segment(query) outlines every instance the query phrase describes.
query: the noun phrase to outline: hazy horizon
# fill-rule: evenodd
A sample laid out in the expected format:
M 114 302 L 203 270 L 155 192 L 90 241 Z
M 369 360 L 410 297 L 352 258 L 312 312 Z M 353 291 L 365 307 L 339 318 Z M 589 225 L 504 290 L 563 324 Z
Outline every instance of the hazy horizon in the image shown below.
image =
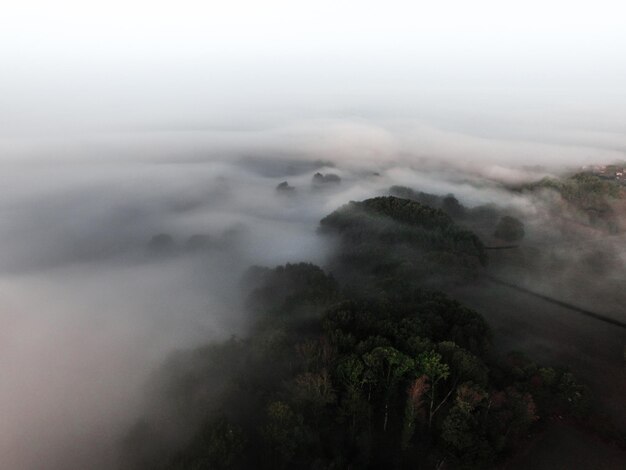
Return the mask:
M 30 0 L 5 7 L 0 32 L 0 52 L 5 72 L 0 77 L 0 136 L 5 154 L 10 153 L 12 142 L 49 137 L 80 138 L 91 134 L 231 130 L 265 130 L 315 119 L 358 120 L 384 127 L 391 121 L 401 121 L 481 138 L 577 145 L 581 142 L 624 152 L 625 146 L 626 63 L 620 59 L 626 42 L 626 34 L 619 19 L 619 2 L 599 1 L 591 9 L 583 2 L 527 2 L 515 9 L 490 0 L 475 2 L 446 1 L 435 4 L 392 2 L 382 10 L 375 2 L 267 2 L 211 2 L 183 1 L 174 8 L 167 2 L 54 2 Z

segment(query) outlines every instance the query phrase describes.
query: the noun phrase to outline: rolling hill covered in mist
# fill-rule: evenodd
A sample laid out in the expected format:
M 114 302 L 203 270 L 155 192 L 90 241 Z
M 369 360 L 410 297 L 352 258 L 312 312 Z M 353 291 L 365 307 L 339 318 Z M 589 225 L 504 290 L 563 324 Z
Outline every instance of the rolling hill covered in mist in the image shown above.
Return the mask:
M 3 347 L 9 368 L 0 389 L 5 419 L 0 425 L 0 454 L 11 468 L 40 469 L 248 468 L 261 465 L 288 468 L 475 468 L 536 466 L 551 459 L 584 458 L 571 449 L 586 449 L 587 469 L 621 460 L 626 418 L 623 405 L 624 259 L 625 202 L 622 182 L 614 175 L 591 170 L 468 165 L 436 158 L 330 158 L 333 152 L 287 146 L 273 158 L 262 144 L 251 154 L 252 142 L 244 147 L 185 158 L 120 154 L 116 161 L 77 158 L 6 162 L 0 207 L 8 223 L 0 225 L 2 283 L 6 316 Z
M 567 301 L 569 287 L 553 288 L 532 277 L 555 269 L 552 264 L 565 255 L 550 248 L 551 236 L 563 244 L 562 231 L 579 242 L 620 234 L 616 213 L 623 197 L 618 183 L 606 182 L 591 174 L 578 174 L 505 189 L 513 194 L 523 191 L 535 210 L 492 202 L 468 208 L 453 195 L 431 194 L 396 185 L 388 190 L 392 194 L 344 204 L 321 219 L 317 233 L 332 245 L 322 267 L 309 263 L 290 263 L 273 268 L 251 267 L 241 285 L 250 326 L 246 334 L 173 355 L 152 379 L 157 398 L 146 415 L 135 424 L 122 443 L 123 469 L 278 468 L 488 468 L 506 465 L 521 469 L 518 454 L 565 418 L 572 428 L 583 428 L 590 443 L 599 437 L 618 446 L 624 446 L 623 415 L 608 419 L 608 410 L 620 408 L 619 388 L 595 394 L 604 385 L 566 357 L 522 343 L 535 324 L 555 322 L 552 303 L 570 310 L 563 322 L 579 321 L 582 312 L 598 324 L 610 324 L 619 337 L 626 327 L 623 318 L 586 311 Z M 523 299 L 514 312 L 499 311 L 510 306 L 495 297 L 504 289 L 545 299 L 547 319 L 527 318 Z M 463 303 L 465 298 L 471 303 L 489 302 L 492 310 L 487 318 Z M 587 265 L 577 265 L 578 277 L 598 267 L 594 258 Z M 598 462 L 613 464 L 621 458 L 607 452 Z M 569 340 L 566 332 L 552 346 L 559 351 Z M 511 315 L 518 326 L 515 333 L 509 331 Z M 555 452 L 567 452 L 565 440 Z M 621 358 L 611 358 L 619 372 Z M 607 283 L 613 274 L 603 269 Z M 489 325 L 496 316 L 496 329 Z

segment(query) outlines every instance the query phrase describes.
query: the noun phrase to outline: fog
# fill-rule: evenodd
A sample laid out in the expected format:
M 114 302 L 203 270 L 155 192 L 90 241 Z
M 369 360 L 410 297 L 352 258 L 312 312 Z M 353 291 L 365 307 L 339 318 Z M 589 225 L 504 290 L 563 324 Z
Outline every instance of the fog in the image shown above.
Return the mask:
M 118 442 L 144 409 L 146 380 L 171 352 L 247 332 L 240 279 L 247 267 L 305 260 L 323 265 L 333 246 L 315 233 L 320 219 L 346 202 L 383 194 L 394 184 L 442 195 L 453 193 L 468 207 L 495 202 L 525 219 L 532 243 L 547 243 L 563 234 L 557 229 L 548 234 L 544 223 L 552 207 L 549 198 L 509 192 L 503 185 L 534 181 L 584 165 L 623 160 L 626 154 L 626 67 L 621 57 L 626 41 L 617 5 L 601 1 L 593 10 L 568 2 L 532 2 L 521 11 L 508 12 L 496 2 L 391 8 L 382 13 L 370 2 L 347 2 L 343 7 L 320 1 L 301 10 L 281 1 L 262 7 L 252 2 L 184 2 L 174 10 L 163 2 L 108 2 L 90 10 L 80 2 L 25 2 L 7 7 L 0 20 L 0 262 L 0 356 L 0 467 L 20 469 L 114 468 Z M 571 260 L 541 286 L 581 303 L 594 286 L 576 292 L 581 270 L 565 247 L 550 259 Z M 625 261 L 619 236 L 598 249 L 613 259 L 608 268 L 588 267 L 613 287 L 623 279 Z M 338 187 L 315 191 L 310 182 L 314 172 L 338 174 L 342 180 Z M 618 315 L 621 299 L 607 299 L 605 314 Z M 275 187 L 285 180 L 296 190 L 281 195 Z M 164 246 L 152 239 L 161 233 L 172 237 Z M 557 277 L 570 287 L 558 291 Z
M 35 142 L 3 159 L 0 240 L 4 364 L 0 401 L 4 418 L 0 427 L 2 464 L 11 468 L 112 468 L 119 440 L 144 409 L 145 381 L 171 352 L 246 332 L 240 277 L 251 264 L 269 265 L 302 260 L 324 264 L 331 247 L 316 231 L 319 219 L 346 202 L 386 193 L 390 185 L 399 184 L 437 194 L 455 193 L 466 206 L 495 202 L 527 217 L 531 240 L 545 240 L 546 201 L 506 191 L 501 184 L 535 180 L 576 159 L 581 147 L 563 146 L 569 158 L 535 170 L 514 164 L 520 144 L 489 141 L 469 136 L 458 140 L 446 132 L 417 128 L 414 134 L 359 121 L 332 120 L 264 131 L 225 133 L 171 133 L 123 136 L 117 135 L 73 141 Z M 502 150 L 502 160 L 491 156 L 459 162 L 454 156 L 464 140 L 470 153 L 473 145 Z M 310 180 L 316 171 L 340 175 L 340 186 L 316 191 Z M 151 241 L 157 234 L 169 234 L 174 242 L 162 246 Z M 296 189 L 283 195 L 274 188 L 284 180 Z M 190 244 L 192 235 L 207 236 L 197 247 Z M 596 148 L 598 160 L 611 156 Z M 421 148 L 419 136 L 431 136 Z M 623 259 L 615 269 L 623 273 Z M 567 260 L 567 249 L 558 256 Z
M 3 422 L 0 433 L 2 463 L 9 468 L 111 468 L 115 441 L 136 416 L 144 382 L 170 351 L 243 332 L 238 284 L 244 269 L 253 263 L 276 264 L 295 258 L 319 260 L 324 251 L 314 234 L 314 220 L 320 217 L 324 201 L 298 207 L 274 194 L 276 178 L 265 178 L 239 165 L 217 162 L 185 164 L 118 161 L 114 162 L 5 164 L 2 201 L 2 306 L 4 322 L 2 346 L 4 362 L 1 396 Z M 152 237 L 160 233 L 171 234 L 175 245 L 163 249 L 149 245 Z M 207 246 L 191 247 L 184 245 L 194 233 L 210 236 Z

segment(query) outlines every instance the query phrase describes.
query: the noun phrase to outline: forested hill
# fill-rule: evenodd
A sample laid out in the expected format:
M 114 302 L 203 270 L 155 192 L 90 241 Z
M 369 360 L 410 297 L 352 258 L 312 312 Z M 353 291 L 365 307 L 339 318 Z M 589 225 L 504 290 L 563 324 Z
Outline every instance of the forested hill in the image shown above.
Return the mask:
M 251 269 L 245 279 L 251 327 L 249 335 L 174 355 L 154 378 L 155 410 L 138 423 L 124 440 L 122 468 L 135 470 L 230 469 L 379 469 L 490 468 L 510 455 L 536 422 L 552 413 L 583 415 L 586 408 L 586 391 L 568 371 L 540 366 L 518 354 L 492 356 L 490 348 L 492 333 L 482 316 L 439 292 L 424 289 L 423 276 L 407 276 L 406 272 L 423 273 L 418 266 L 435 251 L 456 258 L 482 259 L 482 245 L 472 233 L 458 229 L 446 214 L 415 202 L 389 197 L 348 204 L 322 220 L 321 228 L 339 236 L 339 248 L 330 262 L 334 274 L 310 263 Z M 429 263 L 431 272 L 447 268 L 443 263 Z M 367 282 L 360 282 L 359 270 L 367 270 Z M 363 258 L 345 257 L 346 252 L 361 253 Z
M 473 277 L 488 260 L 483 244 L 475 234 L 458 226 L 449 215 L 440 209 L 435 209 L 415 201 L 391 196 L 374 198 L 359 202 L 351 202 L 322 219 L 320 223 L 322 232 L 338 235 L 340 241 L 333 269 L 339 270 L 348 269 L 351 276 L 373 273 L 376 277 L 385 273 L 391 275 L 406 275 L 432 282 L 436 278 L 455 279 Z
M 375 223 L 385 222 L 386 219 L 413 227 L 418 227 L 431 231 L 435 230 L 444 231 L 453 228 L 454 224 L 452 220 L 445 212 L 411 200 L 392 196 L 371 198 L 361 202 L 351 202 L 321 220 L 321 225 L 349 231 L 371 229 L 376 227 Z

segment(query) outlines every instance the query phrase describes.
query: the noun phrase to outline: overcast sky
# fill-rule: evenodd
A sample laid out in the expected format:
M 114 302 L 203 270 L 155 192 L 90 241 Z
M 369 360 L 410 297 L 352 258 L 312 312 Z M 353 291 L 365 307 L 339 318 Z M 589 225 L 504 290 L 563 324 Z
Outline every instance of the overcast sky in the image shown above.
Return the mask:
M 27 138 L 89 132 L 223 128 L 260 128 L 315 118 L 354 118 L 371 120 L 416 119 L 432 126 L 479 134 L 524 136 L 547 125 L 593 132 L 623 133 L 626 129 L 626 59 L 625 8 L 617 1 L 532 0 L 516 3 L 486 0 L 466 1 L 314 1 L 173 1 L 143 0 L 73 1 L 24 0 L 3 5 L 0 17 L 0 138 Z

